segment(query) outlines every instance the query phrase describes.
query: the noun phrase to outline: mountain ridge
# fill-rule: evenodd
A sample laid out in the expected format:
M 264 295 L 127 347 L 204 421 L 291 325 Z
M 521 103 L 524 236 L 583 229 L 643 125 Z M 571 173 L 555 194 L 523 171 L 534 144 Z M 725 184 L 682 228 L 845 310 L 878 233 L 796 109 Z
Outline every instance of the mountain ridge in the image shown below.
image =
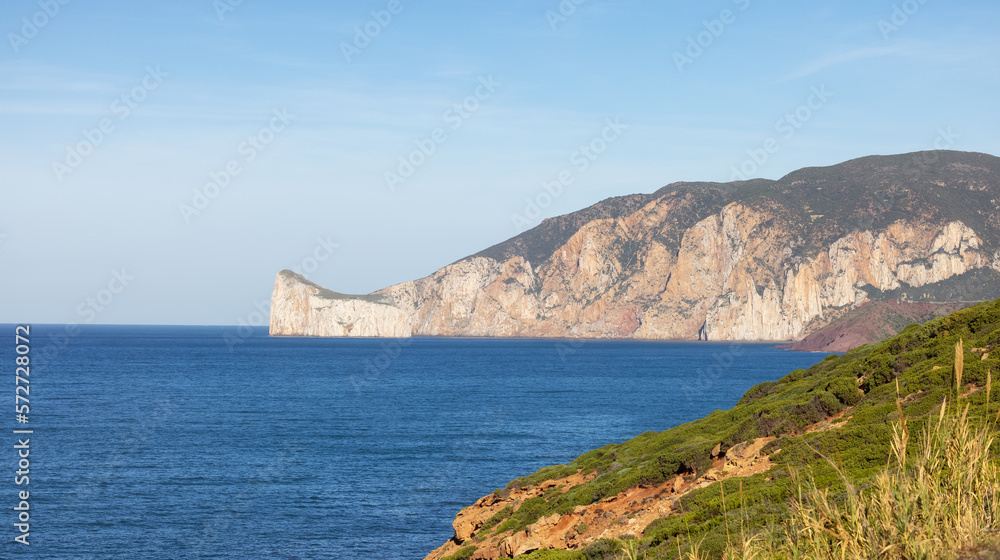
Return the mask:
M 575 212 L 547 219 L 532 229 L 443 267 L 429 276 L 352 298 L 323 298 L 319 286 L 283 273 L 277 277 L 272 301 L 271 334 L 280 335 L 333 336 L 469 336 L 572 337 L 789 341 L 805 338 L 845 312 L 871 301 L 947 303 L 1000 296 L 1000 158 L 978 153 L 937 151 L 887 156 L 867 156 L 832 166 L 802 168 L 777 180 L 757 179 L 732 183 L 675 182 L 649 193 L 612 197 Z M 956 279 L 973 272 L 981 275 L 988 291 Z

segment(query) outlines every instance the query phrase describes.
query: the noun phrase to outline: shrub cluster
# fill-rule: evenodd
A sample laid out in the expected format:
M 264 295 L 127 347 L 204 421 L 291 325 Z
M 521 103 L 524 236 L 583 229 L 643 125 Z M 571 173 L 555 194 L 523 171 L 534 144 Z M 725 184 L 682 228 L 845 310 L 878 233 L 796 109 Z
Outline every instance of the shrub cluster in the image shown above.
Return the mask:
M 954 442 L 958 432 L 977 429 L 977 421 L 1000 412 L 995 393 L 989 399 L 985 387 L 1000 363 L 1000 300 L 972 307 L 922 325 L 912 325 L 890 340 L 862 347 L 841 356 L 831 355 L 815 366 L 751 388 L 732 410 L 714 412 L 702 419 L 662 432 L 647 432 L 621 444 L 604 446 L 581 456 L 568 465 L 549 467 L 511 483 L 512 487 L 533 484 L 578 473 L 595 475 L 588 483 L 528 500 L 518 509 L 508 512 L 495 533 L 520 530 L 545 515 L 570 512 L 577 505 L 587 505 L 641 484 L 658 484 L 678 475 L 702 474 L 711 464 L 710 452 L 717 443 L 726 448 L 758 437 L 777 436 L 765 450 L 777 467 L 768 473 L 742 479 L 742 494 L 735 479 L 687 493 L 677 504 L 681 513 L 655 521 L 647 528 L 638 550 L 648 558 L 687 558 L 696 553 L 703 558 L 739 557 L 727 535 L 752 535 L 779 551 L 769 527 L 805 527 L 839 522 L 863 509 L 873 516 L 887 516 L 904 505 L 899 502 L 887 510 L 858 489 L 869 485 L 883 498 L 897 491 L 914 503 L 922 503 L 908 478 L 916 467 L 898 466 L 886 475 L 886 459 L 900 443 L 899 427 L 904 417 L 910 433 L 947 434 Z M 568 552 L 546 551 L 527 556 L 532 559 L 589 560 L 621 557 L 616 546 L 600 541 L 585 551 Z M 961 403 L 969 409 L 964 420 L 940 425 L 941 402 L 971 392 Z M 805 434 L 805 428 L 850 408 L 845 427 Z M 962 387 L 955 387 L 955 347 L 964 339 Z M 987 445 L 976 460 L 985 474 L 995 451 Z M 929 446 L 908 445 L 903 459 L 912 461 Z M 926 536 L 944 527 L 939 521 L 920 521 L 929 525 L 915 530 Z M 915 547 L 885 557 L 921 557 Z M 999 503 L 1000 490 L 993 489 L 989 499 Z M 893 543 L 899 539 L 888 536 L 872 542 Z M 914 522 L 916 513 L 908 510 L 906 523 Z M 948 466 L 948 455 L 933 455 Z M 972 348 L 987 349 L 990 357 L 981 359 L 983 353 Z M 805 557 L 784 552 L 777 556 Z M 724 486 L 725 505 L 719 485 Z M 800 494 L 811 497 L 800 502 Z

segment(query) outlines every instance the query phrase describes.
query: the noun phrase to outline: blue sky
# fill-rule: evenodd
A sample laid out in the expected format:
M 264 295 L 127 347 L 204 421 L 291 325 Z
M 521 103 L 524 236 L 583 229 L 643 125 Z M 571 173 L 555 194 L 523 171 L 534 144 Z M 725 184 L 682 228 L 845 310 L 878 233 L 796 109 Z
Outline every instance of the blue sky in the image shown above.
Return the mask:
M 744 0 L 658 2 L 575 0 L 484 2 L 190 0 L 165 3 L 64 0 L 9 0 L 0 4 L 0 118 L 4 133 L 0 142 L 0 322 L 234 324 L 247 319 L 269 296 L 277 270 L 295 267 L 330 289 L 361 294 L 417 277 L 514 235 L 543 218 L 580 209 L 607 197 L 652 190 L 680 180 L 729 181 L 740 168 L 750 176 L 776 178 L 801 167 L 833 164 L 856 157 L 945 147 L 1000 155 L 998 3 L 985 1 L 899 0 L 782 3 Z M 542 187 L 563 175 L 564 183 L 553 198 Z

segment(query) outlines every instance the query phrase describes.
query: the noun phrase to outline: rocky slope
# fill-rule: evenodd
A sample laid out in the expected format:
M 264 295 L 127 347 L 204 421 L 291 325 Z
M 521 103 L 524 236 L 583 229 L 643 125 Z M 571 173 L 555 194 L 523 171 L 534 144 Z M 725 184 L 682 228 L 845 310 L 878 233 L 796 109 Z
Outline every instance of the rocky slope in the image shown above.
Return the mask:
M 542 517 L 521 531 L 511 532 L 501 530 L 494 521 L 509 512 L 515 512 L 530 499 L 560 494 L 596 479 L 595 473 L 575 474 L 557 480 L 549 480 L 521 489 L 509 489 L 483 497 L 474 504 L 460 511 L 453 523 L 455 537 L 428 555 L 424 560 L 442 560 L 473 544 L 477 550 L 469 557 L 478 560 L 493 560 L 501 558 L 513 558 L 532 551 L 544 549 L 580 549 L 600 539 L 631 537 L 642 537 L 646 528 L 655 520 L 678 514 L 682 509 L 679 501 L 693 492 L 707 487 L 718 481 L 753 476 L 770 471 L 775 466 L 762 448 L 776 439 L 769 437 L 742 443 L 724 451 L 714 450 L 712 466 L 704 473 L 679 474 L 660 484 L 633 487 L 592 504 L 575 506 L 565 514 L 554 513 Z M 829 429 L 831 422 L 825 422 L 817 429 Z
M 931 319 L 947 315 L 966 306 L 966 303 L 947 303 L 943 304 L 923 303 L 903 303 L 896 301 L 885 301 L 881 302 L 868 302 L 838 318 L 801 340 L 786 346 L 789 350 L 813 352 L 844 352 L 862 345 L 877 342 L 893 336 L 910 324 L 923 323 Z
M 745 535 L 760 539 L 798 534 L 799 527 L 785 524 L 803 492 L 805 479 L 836 499 L 845 493 L 844 475 L 861 489 L 886 468 L 895 422 L 907 417 L 912 449 L 920 449 L 927 418 L 940 418 L 942 401 L 961 404 L 948 410 L 984 422 L 995 422 L 999 389 L 995 382 L 1000 360 L 1000 300 L 977 305 L 920 325 L 910 325 L 894 338 L 827 358 L 807 370 L 795 370 L 781 379 L 753 386 L 733 408 L 660 432 L 646 432 L 626 442 L 608 445 L 581 455 L 567 465 L 550 466 L 516 480 L 459 511 L 453 523 L 454 536 L 426 556 L 426 560 L 525 558 L 553 560 L 609 560 L 623 558 L 605 539 L 633 539 L 640 557 L 662 559 L 687 558 L 696 545 L 704 558 L 723 558 L 728 543 Z M 961 352 L 962 374 L 956 375 L 956 352 Z M 544 555 L 530 553 L 552 549 Z
M 393 286 L 366 296 L 348 296 L 326 290 L 286 270 L 278 274 L 273 295 L 270 331 L 274 335 L 391 337 L 420 336 L 571 337 L 781 341 L 802 339 L 867 302 L 892 300 L 934 302 L 983 301 L 1000 295 L 1000 159 L 986 154 L 940 151 L 894 156 L 872 156 L 825 168 L 804 168 L 777 181 L 759 180 L 731 183 L 675 183 L 652 193 L 609 199 L 581 211 L 546 220 L 536 228 L 441 269 L 425 278 Z

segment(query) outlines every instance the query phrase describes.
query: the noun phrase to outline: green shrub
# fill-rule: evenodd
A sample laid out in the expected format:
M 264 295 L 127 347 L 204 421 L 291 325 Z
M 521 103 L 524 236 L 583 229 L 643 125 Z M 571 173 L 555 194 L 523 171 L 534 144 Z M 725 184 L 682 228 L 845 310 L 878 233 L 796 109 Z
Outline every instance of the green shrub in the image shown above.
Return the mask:
M 537 496 L 527 500 L 514 512 L 512 516 L 499 526 L 496 532 L 501 533 L 508 531 L 519 531 L 532 524 L 544 515 L 551 511 L 546 501 L 543 497 Z
M 765 534 L 790 518 L 789 502 L 797 495 L 797 487 L 788 470 L 810 473 L 817 487 L 828 489 L 830 499 L 842 503 L 849 494 L 838 469 L 862 488 L 884 469 L 893 436 L 891 422 L 898 421 L 896 381 L 906 402 L 900 405 L 913 433 L 923 428 L 927 416 L 935 414 L 942 399 L 952 393 L 952 362 L 956 342 L 963 337 L 967 349 L 1000 345 L 1000 300 L 972 307 L 921 326 L 909 325 L 896 337 L 885 342 L 864 346 L 840 356 L 830 355 L 808 370 L 797 370 L 773 382 L 762 383 L 748 390 L 736 407 L 662 432 L 647 432 L 628 441 L 587 452 L 567 465 L 545 468 L 508 486 L 528 485 L 578 472 L 595 476 L 587 483 L 526 501 L 519 510 L 507 515 L 493 534 L 523 528 L 544 515 L 570 513 L 577 505 L 589 505 L 640 484 L 659 484 L 679 474 L 703 473 L 712 464 L 708 453 L 717 443 L 727 447 L 765 435 L 777 437 L 763 449 L 777 467 L 764 474 L 742 479 L 742 496 L 735 480 L 725 481 L 726 509 L 722 505 L 719 483 L 688 492 L 673 504 L 677 514 L 654 521 L 647 526 L 641 546 L 649 559 L 676 558 L 679 544 L 685 558 L 700 541 L 700 553 L 714 559 L 722 556 L 728 535 Z M 983 386 L 991 367 L 994 374 L 994 397 L 1000 392 L 1000 348 L 995 348 L 987 361 L 969 350 L 965 357 L 964 382 Z M 602 560 L 622 553 L 611 544 L 598 542 L 580 553 L 532 553 L 531 560 Z M 805 428 L 848 407 L 854 406 L 845 426 L 833 430 L 805 433 Z M 986 391 L 979 391 L 962 402 L 970 404 L 970 418 L 994 417 L 1000 407 L 995 397 L 989 411 L 985 410 Z
M 895 361 L 891 355 L 884 354 L 879 354 L 867 357 L 861 364 L 863 380 L 861 384 L 861 388 L 866 394 L 874 388 L 885 384 L 890 380 L 894 378 L 894 372 L 893 365 Z
M 469 546 L 461 549 L 456 553 L 446 557 L 442 560 L 468 560 L 476 552 L 477 548 L 476 546 Z
M 847 406 L 853 406 L 862 399 L 856 382 L 853 378 L 843 377 L 839 377 L 830 382 L 827 386 L 827 390 L 840 402 Z
M 763 382 L 749 389 L 738 403 L 738 405 L 745 405 L 762 398 L 770 394 L 770 390 L 774 386 L 774 382 Z
M 480 535 L 491 529 L 503 521 L 509 518 L 513 511 L 512 506 L 508 505 L 494 515 L 483 524 L 479 531 Z
M 620 545 L 616 540 L 606 539 L 601 539 L 596 541 L 584 549 L 583 555 L 586 560 L 610 560 L 616 558 L 621 549 Z

